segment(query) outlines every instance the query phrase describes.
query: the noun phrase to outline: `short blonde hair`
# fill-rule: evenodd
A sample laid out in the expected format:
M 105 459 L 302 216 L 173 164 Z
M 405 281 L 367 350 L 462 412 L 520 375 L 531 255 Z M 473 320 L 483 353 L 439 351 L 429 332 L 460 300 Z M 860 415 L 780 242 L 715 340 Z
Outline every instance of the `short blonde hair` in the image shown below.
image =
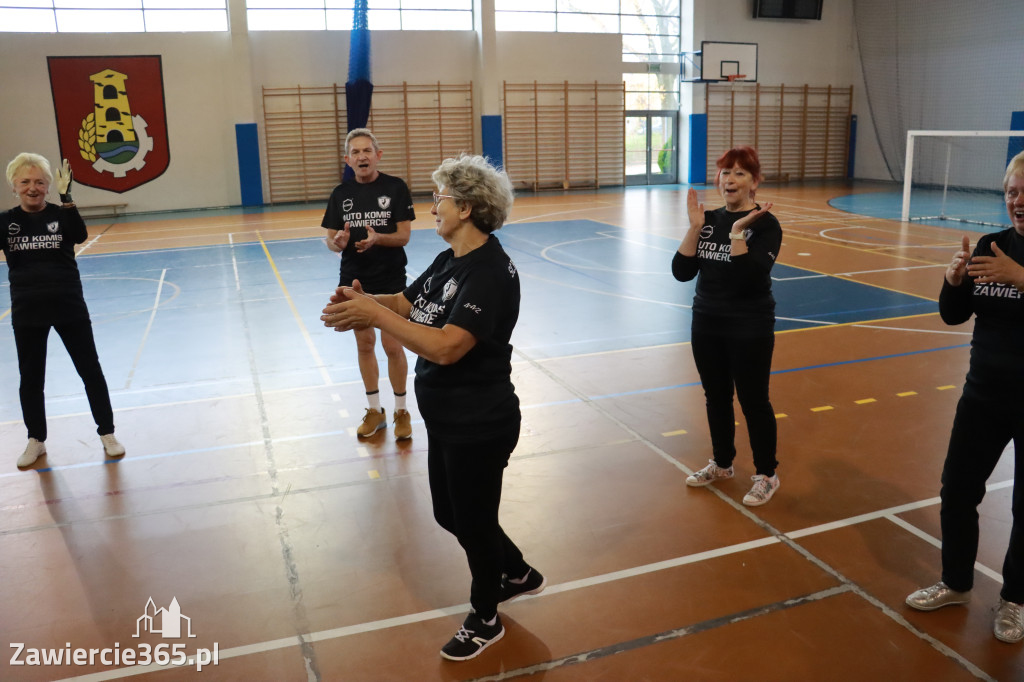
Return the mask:
M 1011 179 L 1015 176 L 1024 177 L 1024 151 L 1021 151 L 1012 158 L 1009 163 L 1004 177 L 1003 186 L 1005 192 Z
M 29 153 L 19 153 L 8 165 L 6 171 L 6 177 L 10 186 L 14 187 L 14 180 L 24 169 L 34 167 L 40 169 L 46 178 L 48 184 L 53 184 L 53 176 L 51 168 L 47 159 L 39 154 Z
M 470 221 L 480 230 L 485 233 L 493 232 L 502 226 L 510 213 L 514 198 L 512 183 L 505 172 L 493 166 L 483 156 L 462 154 L 457 158 L 449 158 L 443 161 L 440 166 L 432 175 L 432 179 L 439 189 L 443 187 L 460 203 L 471 205 Z
M 370 139 L 375 151 L 379 151 L 380 149 L 377 139 L 371 131 L 367 128 L 356 128 L 348 133 L 345 140 L 345 154 L 347 155 L 349 151 L 351 140 L 358 137 L 365 137 Z

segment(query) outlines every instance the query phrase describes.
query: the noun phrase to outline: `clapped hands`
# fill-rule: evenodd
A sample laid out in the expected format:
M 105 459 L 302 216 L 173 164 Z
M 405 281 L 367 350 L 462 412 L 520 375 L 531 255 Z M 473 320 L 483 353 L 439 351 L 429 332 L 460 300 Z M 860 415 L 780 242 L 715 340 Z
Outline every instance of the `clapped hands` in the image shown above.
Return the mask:
M 990 244 L 994 256 L 976 256 L 971 258 L 966 268 L 967 274 L 979 283 L 1000 283 L 1012 285 L 1020 290 L 1024 290 L 1024 267 L 1003 252 L 994 241 Z M 968 237 L 963 237 L 966 245 Z
M 330 298 L 330 303 L 323 309 L 321 319 L 326 327 L 332 327 L 337 331 L 346 331 L 369 328 L 373 327 L 376 317 L 384 308 L 374 300 L 372 296 L 365 294 L 359 281 L 354 279 L 351 287 L 338 287 Z
M 746 215 L 735 222 L 732 227 L 731 231 L 736 234 L 744 232 L 762 216 L 772 208 L 773 203 L 768 202 L 758 207 L 757 206 Z

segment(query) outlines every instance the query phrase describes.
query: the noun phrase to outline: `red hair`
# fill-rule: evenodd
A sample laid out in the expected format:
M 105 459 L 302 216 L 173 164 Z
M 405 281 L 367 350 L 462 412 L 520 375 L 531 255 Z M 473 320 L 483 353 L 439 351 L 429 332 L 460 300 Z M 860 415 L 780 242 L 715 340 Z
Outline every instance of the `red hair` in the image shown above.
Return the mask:
M 725 168 L 732 168 L 737 165 L 747 171 L 755 181 L 760 182 L 762 179 L 760 163 L 757 151 L 751 146 L 739 146 L 728 150 L 717 160 L 716 164 L 719 171 Z M 719 184 L 720 173 L 716 174 L 715 185 Z

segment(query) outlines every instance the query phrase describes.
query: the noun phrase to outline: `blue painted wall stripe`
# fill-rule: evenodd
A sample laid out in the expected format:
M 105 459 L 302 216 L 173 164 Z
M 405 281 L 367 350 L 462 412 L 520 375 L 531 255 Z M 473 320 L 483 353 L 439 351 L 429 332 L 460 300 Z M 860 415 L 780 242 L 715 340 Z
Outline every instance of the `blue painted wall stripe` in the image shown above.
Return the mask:
M 499 115 L 481 115 L 481 131 L 483 156 L 489 159 L 493 165 L 502 166 L 503 160 L 502 117 Z
M 703 184 L 707 182 L 706 174 L 707 158 L 707 114 L 690 114 L 690 144 L 688 183 L 693 184 Z
M 241 201 L 242 206 L 258 206 L 263 204 L 262 182 L 257 123 L 241 123 L 236 125 L 236 141 L 238 161 Z
M 1024 150 L 1024 137 L 1011 137 L 1008 142 L 1007 165 L 1014 156 Z M 1010 130 L 1024 130 L 1024 111 L 1016 111 L 1011 113 L 1011 119 Z

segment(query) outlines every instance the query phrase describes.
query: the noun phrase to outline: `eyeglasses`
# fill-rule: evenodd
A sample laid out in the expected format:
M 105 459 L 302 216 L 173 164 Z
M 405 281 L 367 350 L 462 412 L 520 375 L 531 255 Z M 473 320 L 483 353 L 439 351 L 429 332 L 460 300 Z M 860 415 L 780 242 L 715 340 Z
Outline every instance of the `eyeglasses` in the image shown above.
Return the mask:
M 439 194 L 433 191 L 433 206 L 436 210 L 441 200 L 446 198 L 456 200 L 456 196 L 448 195 Z

